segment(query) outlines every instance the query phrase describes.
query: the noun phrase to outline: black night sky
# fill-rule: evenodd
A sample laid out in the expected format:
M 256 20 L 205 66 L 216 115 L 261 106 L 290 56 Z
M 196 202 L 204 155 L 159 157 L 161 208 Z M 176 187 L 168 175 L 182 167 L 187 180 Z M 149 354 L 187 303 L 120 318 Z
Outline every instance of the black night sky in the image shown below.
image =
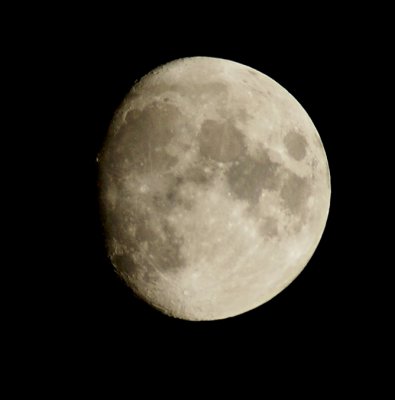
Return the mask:
M 366 75 L 359 68 L 374 56 L 362 37 L 347 31 L 345 22 L 339 21 L 337 28 L 342 34 L 331 33 L 332 25 L 318 31 L 319 22 L 305 34 L 275 35 L 273 31 L 266 32 L 257 25 L 245 23 L 242 30 L 224 22 L 219 30 L 213 22 L 189 23 L 185 19 L 171 29 L 162 25 L 152 35 L 152 21 L 146 20 L 145 27 L 115 23 L 109 16 L 99 21 L 92 20 L 87 27 L 85 18 L 58 26 L 56 21 L 50 22 L 51 27 L 31 41 L 29 59 L 46 59 L 37 69 L 39 77 L 35 84 L 39 88 L 41 78 L 48 82 L 41 92 L 44 125 L 51 128 L 41 140 L 46 159 L 37 160 L 49 193 L 43 212 L 47 215 L 45 254 L 41 252 L 44 289 L 36 293 L 39 304 L 26 323 L 37 330 L 37 335 L 55 365 L 67 359 L 79 370 L 91 369 L 109 359 L 116 369 L 122 364 L 143 365 L 165 374 L 170 360 L 177 365 L 177 371 L 203 363 L 210 372 L 227 369 L 242 371 L 252 361 L 260 368 L 279 361 L 279 368 L 298 369 L 301 363 L 307 363 L 311 369 L 327 361 L 345 369 L 345 363 L 356 363 L 363 358 L 357 338 L 379 319 L 367 293 L 368 272 L 366 265 L 373 264 L 373 256 L 362 250 L 367 248 L 367 237 L 361 233 L 370 222 L 369 214 L 361 221 L 360 210 L 366 206 L 355 200 L 367 195 L 362 188 L 365 168 L 362 145 L 366 147 L 364 124 L 358 123 L 369 107 L 361 99 L 361 85 Z M 320 135 L 328 157 L 332 182 L 332 194 L 329 218 L 321 241 L 308 266 L 289 287 L 263 306 L 237 317 L 213 322 L 190 322 L 167 317 L 138 300 L 117 276 L 106 256 L 99 217 L 96 158 L 114 112 L 135 81 L 154 68 L 173 59 L 197 55 L 225 58 L 253 67 L 274 79 L 294 95 L 311 117 Z M 56 40 L 49 41 L 48 36 L 56 30 Z
M 129 51 L 112 48 L 115 43 L 87 42 L 80 62 L 72 66 L 77 74 L 79 86 L 75 88 L 76 103 L 72 104 L 80 122 L 70 134 L 78 148 L 77 168 L 83 166 L 72 185 L 70 195 L 78 210 L 73 234 L 68 245 L 70 260 L 68 273 L 75 286 L 70 303 L 73 316 L 89 331 L 107 331 L 111 326 L 111 334 L 118 332 L 143 342 L 159 332 L 174 344 L 190 335 L 190 340 L 245 341 L 246 345 L 268 335 L 275 337 L 290 335 L 297 341 L 308 335 L 331 331 L 339 336 L 338 327 L 348 322 L 350 311 L 346 311 L 356 301 L 349 289 L 349 278 L 355 271 L 347 271 L 348 243 L 341 237 L 347 233 L 344 217 L 345 198 L 341 195 L 342 173 L 342 166 L 348 156 L 346 148 L 338 145 L 339 136 L 344 137 L 343 127 L 344 111 L 339 92 L 343 92 L 347 71 L 330 48 L 320 51 L 308 43 L 302 42 L 281 49 L 257 51 L 239 42 L 222 40 L 217 43 L 164 43 L 156 40 L 133 47 Z M 176 320 L 164 316 L 137 300 L 114 273 L 105 255 L 98 218 L 95 159 L 114 111 L 135 80 L 157 66 L 173 59 L 193 55 L 215 56 L 237 61 L 262 71 L 286 87 L 301 103 L 308 112 L 319 131 L 327 153 L 331 170 L 333 191 L 330 215 L 322 241 L 307 268 L 290 287 L 264 306 L 238 317 L 225 321 L 196 323 Z M 68 308 L 66 298 L 63 304 Z M 341 222 L 342 229 L 337 228 Z

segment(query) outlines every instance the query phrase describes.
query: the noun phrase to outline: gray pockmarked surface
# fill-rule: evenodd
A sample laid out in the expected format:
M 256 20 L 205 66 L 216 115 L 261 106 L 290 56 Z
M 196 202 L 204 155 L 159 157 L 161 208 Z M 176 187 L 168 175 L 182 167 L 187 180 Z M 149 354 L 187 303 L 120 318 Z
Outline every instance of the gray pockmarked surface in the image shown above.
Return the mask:
M 152 71 L 134 86 L 116 113 L 99 157 L 101 200 L 109 256 L 116 270 L 137 295 L 166 314 L 189 320 L 212 320 L 235 316 L 265 303 L 285 288 L 302 271 L 318 245 L 326 223 L 330 201 L 330 174 L 324 149 L 317 131 L 308 115 L 294 97 L 269 77 L 249 67 L 227 60 L 203 57 L 194 57 L 174 61 Z

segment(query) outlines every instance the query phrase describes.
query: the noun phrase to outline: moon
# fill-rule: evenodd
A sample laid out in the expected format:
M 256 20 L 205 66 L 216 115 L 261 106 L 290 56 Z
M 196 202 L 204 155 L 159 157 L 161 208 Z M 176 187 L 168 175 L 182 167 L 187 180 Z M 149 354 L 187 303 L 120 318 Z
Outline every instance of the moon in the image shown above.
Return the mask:
M 116 271 L 137 296 L 167 315 L 188 320 L 218 320 L 242 314 L 267 302 L 289 285 L 305 267 L 319 243 L 328 217 L 331 193 L 329 168 L 324 148 L 316 128 L 306 112 L 294 97 L 275 81 L 257 70 L 233 61 L 208 57 L 191 57 L 170 62 L 150 72 L 134 85 L 116 112 L 98 158 L 100 198 L 103 225 L 109 257 Z

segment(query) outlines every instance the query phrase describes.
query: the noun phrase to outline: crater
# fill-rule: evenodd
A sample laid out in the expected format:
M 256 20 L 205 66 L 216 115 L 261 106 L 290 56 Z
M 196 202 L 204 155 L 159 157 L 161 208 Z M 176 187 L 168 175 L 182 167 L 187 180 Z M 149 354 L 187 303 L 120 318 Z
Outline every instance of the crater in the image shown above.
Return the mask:
M 221 162 L 227 162 L 235 160 L 238 157 L 244 152 L 245 147 L 242 134 L 233 124 L 227 121 L 223 123 L 213 120 L 206 120 L 202 125 L 198 138 L 199 142 L 199 147 L 201 155 L 206 158 Z
M 190 83 L 175 83 L 171 84 L 165 83 L 158 83 L 150 87 L 149 90 L 150 94 L 155 95 L 159 95 L 168 92 L 178 93 L 179 94 L 190 99 L 194 99 L 198 97 L 209 97 L 223 95 L 228 91 L 228 86 L 224 83 L 218 82 L 196 83 L 188 82 Z
M 240 199 L 246 200 L 252 205 L 257 204 L 263 189 L 272 190 L 279 189 L 280 185 L 279 175 L 281 172 L 281 165 L 272 161 L 269 157 L 266 151 L 261 153 L 261 158 L 257 160 L 247 156 L 240 158 L 237 163 L 232 164 L 227 173 L 227 181 L 232 192 Z
M 256 71 L 252 69 L 247 69 L 248 73 L 249 73 L 254 76 L 259 76 L 259 73 Z
M 182 245 L 182 239 L 176 235 L 175 231 L 165 220 L 161 219 L 157 221 L 148 220 L 139 222 L 136 232 L 136 241 L 138 244 L 137 250 L 144 261 L 144 264 L 153 263 L 154 266 L 164 271 L 173 270 L 183 267 L 183 260 L 180 249 Z
M 306 152 L 307 142 L 304 136 L 299 133 L 295 131 L 291 131 L 284 137 L 284 143 L 288 152 L 288 154 L 296 160 L 301 161 L 306 156 Z

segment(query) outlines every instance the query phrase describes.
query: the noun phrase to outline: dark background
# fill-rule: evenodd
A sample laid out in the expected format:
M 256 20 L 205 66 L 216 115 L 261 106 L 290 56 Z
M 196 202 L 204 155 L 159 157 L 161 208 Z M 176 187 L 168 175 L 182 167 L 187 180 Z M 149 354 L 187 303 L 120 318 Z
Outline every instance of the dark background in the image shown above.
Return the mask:
M 114 43 L 91 40 L 87 42 L 75 65 L 72 77 L 76 79 L 75 98 L 71 98 L 69 112 L 78 116 L 69 134 L 76 151 L 66 162 L 74 164 L 75 174 L 70 181 L 67 196 L 71 196 L 72 215 L 67 215 L 75 224 L 67 248 L 71 258 L 65 271 L 73 281 L 73 294 L 64 304 L 71 310 L 71 324 L 81 333 L 79 323 L 90 332 L 110 332 L 121 340 L 155 343 L 158 332 L 167 344 L 174 346 L 174 352 L 182 354 L 185 343 L 194 342 L 198 348 L 204 343 L 221 347 L 226 344 L 240 350 L 268 337 L 278 340 L 281 336 L 285 346 L 293 347 L 302 339 L 317 337 L 348 340 L 346 325 L 351 324 L 356 312 L 358 300 L 354 287 L 350 288 L 350 280 L 358 276 L 357 267 L 350 262 L 350 246 L 347 239 L 351 228 L 347 215 L 347 200 L 344 193 L 344 182 L 349 172 L 343 168 L 349 158 L 344 120 L 344 100 L 349 72 L 340 55 L 332 54 L 330 48 L 321 49 L 304 42 L 290 43 L 285 47 L 259 50 L 233 40 L 176 43 L 156 37 L 153 42 L 146 41 L 140 46 L 114 50 Z M 320 245 L 306 269 L 292 285 L 267 304 L 246 314 L 224 321 L 195 323 L 177 320 L 164 316 L 137 300 L 114 273 L 111 264 L 106 258 L 98 219 L 96 181 L 97 175 L 95 159 L 115 109 L 136 80 L 155 67 L 174 59 L 194 55 L 214 56 L 234 60 L 262 71 L 287 88 L 302 104 L 316 124 L 327 152 L 332 176 L 333 191 L 329 221 Z M 265 345 L 254 351 L 267 352 Z
M 203 375 L 205 379 L 217 381 L 220 371 L 228 373 L 227 385 L 245 375 L 248 380 L 261 382 L 268 378 L 262 371 L 269 369 L 276 375 L 307 371 L 322 380 L 322 387 L 329 391 L 335 382 L 353 383 L 349 370 L 364 369 L 368 358 L 382 353 L 378 340 L 372 340 L 371 331 L 381 334 L 389 320 L 376 301 L 377 276 L 383 268 L 378 255 L 370 253 L 373 216 L 368 210 L 372 194 L 365 189 L 366 178 L 379 185 L 371 169 L 372 158 L 367 156 L 372 132 L 366 117 L 372 112 L 371 97 L 366 95 L 367 87 L 373 88 L 366 74 L 371 64 L 380 62 L 380 52 L 363 24 L 351 25 L 349 15 L 343 19 L 341 12 L 327 22 L 319 12 L 314 20 L 296 21 L 289 25 L 275 15 L 273 27 L 265 30 L 270 14 L 252 21 L 242 14 L 229 22 L 226 16 L 192 18 L 193 10 L 181 17 L 159 18 L 160 22 L 136 11 L 129 20 L 104 14 L 99 20 L 95 15 L 74 13 L 71 18 L 52 18 L 30 38 L 26 38 L 27 49 L 22 58 L 34 65 L 30 71 L 42 122 L 34 128 L 41 134 L 35 136 L 34 144 L 40 148 L 32 175 L 41 177 L 42 187 L 33 179 L 29 181 L 37 209 L 35 222 L 30 229 L 30 238 L 39 237 L 40 244 L 29 253 L 41 272 L 39 289 L 33 294 L 38 304 L 23 306 L 29 310 L 23 323 L 31 333 L 29 344 L 36 354 L 33 363 L 45 354 L 49 369 L 71 361 L 71 371 L 100 373 L 102 369 L 121 374 L 124 365 L 141 375 L 170 376 L 183 372 L 194 380 Z M 245 314 L 225 320 L 208 322 L 190 322 L 167 317 L 138 300 L 117 276 L 106 256 L 98 211 L 96 158 L 114 112 L 135 81 L 157 66 L 177 58 L 197 55 L 226 58 L 252 67 L 268 75 L 287 89 L 303 106 L 318 129 L 328 157 L 332 182 L 332 198 L 328 222 L 321 241 L 309 264 L 291 285 L 266 304 Z M 331 375 L 320 373 L 322 366 L 334 365 Z

